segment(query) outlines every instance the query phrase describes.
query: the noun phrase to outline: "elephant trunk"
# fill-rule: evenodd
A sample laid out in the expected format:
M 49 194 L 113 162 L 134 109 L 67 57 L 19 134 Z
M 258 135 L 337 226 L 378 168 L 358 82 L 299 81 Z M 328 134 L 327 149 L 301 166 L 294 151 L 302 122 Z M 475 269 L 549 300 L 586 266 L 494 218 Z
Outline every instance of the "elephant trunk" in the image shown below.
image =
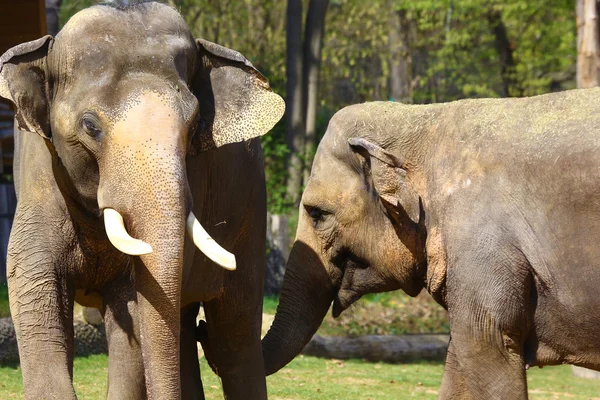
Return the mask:
M 273 374 L 286 365 L 302 350 L 316 332 L 327 312 L 335 294 L 335 289 L 319 257 L 307 246 L 303 242 L 296 241 L 290 254 L 286 269 L 280 300 L 274 321 L 262 342 L 266 374 Z
M 162 220 L 149 217 L 136 216 L 139 227 L 134 230 L 152 246 L 154 252 L 135 258 L 135 282 L 137 291 L 141 340 L 149 397 L 158 399 L 169 398 L 179 398 L 180 386 L 179 369 L 180 312 L 185 226 L 185 205 L 181 201 L 178 207 L 169 209 L 169 212 L 179 216 L 175 218 L 166 216 Z
M 114 139 L 106 144 L 106 156 L 100 164 L 100 181 L 98 195 L 99 206 L 103 210 L 108 237 L 118 250 L 138 255 L 132 258 L 134 279 L 137 295 L 141 345 L 148 395 L 150 399 L 180 399 L 180 364 L 179 360 L 180 322 L 180 309 L 186 223 L 192 204 L 187 178 L 184 147 L 178 136 L 167 131 L 163 134 L 157 133 L 146 141 L 141 139 L 136 143 L 119 143 Z M 132 128 L 130 135 L 142 135 Z M 147 149 L 152 142 L 157 142 L 153 149 Z M 112 229 L 120 223 L 122 228 Z
M 196 245 L 215 262 L 229 269 L 235 269 L 235 258 L 215 243 L 201 227 L 191 212 L 192 200 L 186 172 L 186 154 L 189 142 L 187 122 L 180 117 L 180 113 L 154 91 L 148 90 L 138 95 L 128 109 L 106 134 L 103 141 L 103 153 L 99 161 L 99 173 L 98 204 L 104 215 L 108 238 L 117 249 L 134 256 L 134 278 L 137 294 L 141 346 L 149 399 L 180 399 L 180 313 L 184 244 L 187 224 Z
M 145 369 L 148 394 L 150 399 L 180 399 L 179 358 L 180 320 L 180 308 L 186 222 L 191 205 L 184 158 L 176 153 L 167 158 L 163 152 L 160 158 L 148 155 L 141 161 L 127 160 L 130 166 L 145 166 L 143 174 L 133 172 L 129 169 L 121 169 L 118 177 L 101 182 L 99 195 L 109 238 L 119 250 L 139 256 L 133 258 L 135 283 L 138 300 L 140 339 Z M 113 236 L 119 229 L 109 228 L 110 224 L 121 218 L 127 231 L 123 227 L 118 237 Z

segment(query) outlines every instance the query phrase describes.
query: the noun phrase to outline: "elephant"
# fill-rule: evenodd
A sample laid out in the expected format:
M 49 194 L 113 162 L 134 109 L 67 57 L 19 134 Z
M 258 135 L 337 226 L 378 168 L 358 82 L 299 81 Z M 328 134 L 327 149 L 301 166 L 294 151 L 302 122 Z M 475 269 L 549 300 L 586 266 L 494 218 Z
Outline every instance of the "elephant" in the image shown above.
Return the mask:
M 18 202 L 9 244 L 7 267 L 10 307 L 17 334 L 25 398 L 73 399 L 73 302 L 103 310 L 109 350 L 108 399 L 187 399 L 204 398 L 198 360 L 196 320 L 201 302 L 206 314 L 203 343 L 222 379 L 223 392 L 228 399 L 266 399 L 266 384 L 260 336 L 265 261 L 266 197 L 263 157 L 259 137 L 269 131 L 284 113 L 284 100 L 271 90 L 266 79 L 242 54 L 203 39 L 195 40 L 181 15 L 168 5 L 148 1 L 126 7 L 94 6 L 75 14 L 55 37 L 49 36 L 11 48 L 0 59 L 0 95 L 15 104 L 17 127 L 13 170 Z
M 463 100 L 444 104 L 411 105 L 389 102 L 372 102 L 344 107 L 332 117 L 316 154 L 309 179 L 301 198 L 296 236 L 286 267 L 281 297 L 274 321 L 263 342 L 266 372 L 271 375 L 291 361 L 315 333 L 331 305 L 334 318 L 366 293 L 401 290 L 414 297 L 424 288 L 449 312 L 450 338 L 439 399 L 527 399 L 526 369 L 533 366 L 572 364 L 598 370 L 600 366 L 600 245 L 600 89 L 583 89 L 524 98 Z

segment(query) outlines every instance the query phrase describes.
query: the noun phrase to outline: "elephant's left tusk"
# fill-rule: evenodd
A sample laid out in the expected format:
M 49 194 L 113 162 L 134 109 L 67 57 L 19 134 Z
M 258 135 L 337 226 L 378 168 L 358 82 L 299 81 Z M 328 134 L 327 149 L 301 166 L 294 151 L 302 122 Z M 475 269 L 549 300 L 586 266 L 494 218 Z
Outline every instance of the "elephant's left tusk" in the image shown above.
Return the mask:
M 228 270 L 236 270 L 236 260 L 234 255 L 221 247 L 205 230 L 191 211 L 187 219 L 186 228 L 188 235 L 192 238 L 195 245 L 210 259 L 217 264 Z
M 133 255 L 143 255 L 152 253 L 152 248 L 149 244 L 130 236 L 125 229 L 123 218 L 118 211 L 110 208 L 107 208 L 103 210 L 105 225 L 105 230 L 110 241 L 117 249 L 126 254 Z

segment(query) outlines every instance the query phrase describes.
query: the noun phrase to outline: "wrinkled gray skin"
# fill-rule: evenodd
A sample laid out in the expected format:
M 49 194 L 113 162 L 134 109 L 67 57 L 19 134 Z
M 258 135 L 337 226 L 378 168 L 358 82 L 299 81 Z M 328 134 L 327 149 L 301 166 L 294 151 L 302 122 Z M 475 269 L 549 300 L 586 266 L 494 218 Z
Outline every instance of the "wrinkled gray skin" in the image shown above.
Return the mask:
M 391 103 L 370 103 L 346 107 L 333 117 L 316 154 L 309 183 L 303 193 L 297 235 L 289 259 L 276 319 L 263 342 L 267 374 L 274 373 L 298 354 L 317 329 L 332 302 L 335 317 L 364 294 L 401 289 L 414 296 L 424 288 L 449 312 L 451 339 L 440 395 L 440 399 L 527 399 L 526 367 L 568 363 L 600 370 L 600 245 L 600 88 L 518 99 L 469 100 L 437 105 L 414 106 Z
M 167 6 L 149 2 L 124 10 L 101 6 L 86 9 L 72 18 L 55 39 L 48 37 L 10 49 L 0 60 L 0 95 L 15 102 L 20 130 L 16 135 L 15 176 L 18 204 L 9 246 L 8 277 L 11 311 L 17 332 L 26 399 L 73 399 L 73 302 L 100 308 L 104 314 L 109 345 L 108 398 L 115 399 L 203 399 L 195 338 L 199 335 L 221 378 L 228 399 L 267 398 L 260 337 L 265 239 L 265 190 L 262 152 L 257 137 L 267 132 L 283 114 L 283 99 L 271 92 L 265 79 L 240 54 L 202 40 L 195 41 L 179 13 Z M 191 209 L 214 239 L 237 257 L 237 271 L 227 271 L 207 259 L 185 235 L 185 221 Z M 125 255 L 112 246 L 105 231 L 102 210 L 109 207 L 120 212 L 131 235 L 152 245 L 153 253 L 138 257 Z M 197 332 L 195 320 L 201 300 L 205 307 L 207 323 Z

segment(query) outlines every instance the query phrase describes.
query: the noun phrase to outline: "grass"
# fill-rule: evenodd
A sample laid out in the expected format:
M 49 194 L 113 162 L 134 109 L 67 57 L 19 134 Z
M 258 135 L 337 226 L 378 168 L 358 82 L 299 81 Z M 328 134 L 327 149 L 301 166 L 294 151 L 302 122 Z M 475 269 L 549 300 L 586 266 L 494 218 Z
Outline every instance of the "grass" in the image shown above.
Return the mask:
M 276 312 L 277 306 L 279 302 L 279 296 L 275 295 L 270 295 L 272 296 L 265 296 L 263 300 L 263 313 L 272 314 L 273 316 Z
M 74 387 L 80 399 L 105 399 L 107 386 L 107 371 L 108 359 L 106 355 L 94 355 L 87 357 L 77 357 L 74 362 Z M 22 392 L 21 370 L 17 364 L 0 366 L 0 399 L 20 399 L 24 398 Z
M 338 399 L 379 400 L 404 398 L 419 399 L 436 399 L 443 371 L 443 363 L 428 363 L 398 364 L 370 363 L 358 360 L 341 361 L 298 356 L 293 362 L 276 374 L 268 378 L 269 398 L 273 400 L 319 399 L 330 400 Z M 446 312 L 425 293 L 413 299 L 402 292 L 398 291 L 365 296 L 337 319 L 333 319 L 330 314 L 326 317 L 318 333 L 324 335 L 394 334 L 448 331 Z M 531 400 L 556 400 L 560 399 L 587 400 L 600 400 L 600 381 L 572 377 L 570 366 L 533 368 L 528 373 L 529 394 Z M 75 358 L 74 373 L 74 387 L 80 399 L 104 399 L 106 395 L 107 363 L 106 354 Z M 21 372 L 17 364 L 0 367 L 0 399 L 22 399 Z M 202 357 L 201 364 L 206 400 L 222 399 L 221 385 Z M 0 284 L 0 317 L 10 316 L 6 284 Z M 274 314 L 279 301 L 275 295 L 264 299 L 264 313 Z
M 368 400 L 366 399 L 388 400 L 401 398 L 420 399 L 435 399 L 442 378 L 443 364 L 437 363 L 390 364 L 365 362 L 358 360 L 340 361 L 304 356 L 299 356 L 285 368 L 268 379 L 269 398 L 273 400 L 296 400 L 316 398 L 326 400 L 345 399 Z M 600 400 L 600 381 L 572 377 L 570 366 L 533 368 L 528 373 L 530 400 L 556 400 L 561 399 L 584 400 Z M 107 356 L 103 355 L 75 358 L 74 385 L 79 398 L 86 400 L 104 399 L 106 391 Z M 15 365 L 0 367 L 0 399 L 23 398 L 20 369 Z M 201 366 L 205 391 L 207 400 L 222 399 L 221 385 L 202 357 Z

